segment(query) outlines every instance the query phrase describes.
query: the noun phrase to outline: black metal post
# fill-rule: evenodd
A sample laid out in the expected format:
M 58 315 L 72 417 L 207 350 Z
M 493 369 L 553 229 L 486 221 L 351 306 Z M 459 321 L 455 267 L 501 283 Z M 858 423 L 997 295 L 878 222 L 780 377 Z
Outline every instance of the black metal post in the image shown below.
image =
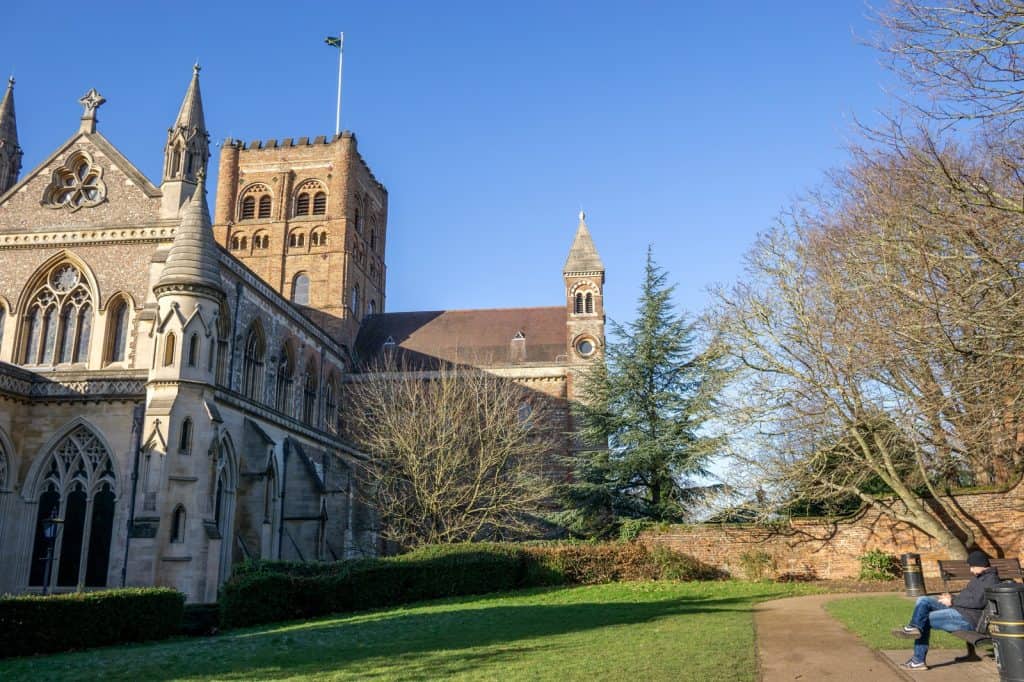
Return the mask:
M 134 525 L 141 444 L 145 408 L 145 404 L 138 404 L 133 408 L 132 435 L 133 468 L 131 480 L 130 504 L 124 555 L 121 573 L 121 587 L 126 587 L 126 580 L 130 541 L 134 531 Z

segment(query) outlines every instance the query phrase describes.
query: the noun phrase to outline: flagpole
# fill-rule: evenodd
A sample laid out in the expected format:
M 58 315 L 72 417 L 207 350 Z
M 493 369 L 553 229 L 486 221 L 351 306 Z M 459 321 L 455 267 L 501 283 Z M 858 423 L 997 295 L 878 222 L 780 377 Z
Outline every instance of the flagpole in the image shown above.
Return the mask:
M 336 137 L 340 132 L 341 91 L 342 81 L 343 53 L 344 32 L 339 33 L 339 58 L 338 73 L 337 96 L 336 119 L 336 127 L 335 131 Z

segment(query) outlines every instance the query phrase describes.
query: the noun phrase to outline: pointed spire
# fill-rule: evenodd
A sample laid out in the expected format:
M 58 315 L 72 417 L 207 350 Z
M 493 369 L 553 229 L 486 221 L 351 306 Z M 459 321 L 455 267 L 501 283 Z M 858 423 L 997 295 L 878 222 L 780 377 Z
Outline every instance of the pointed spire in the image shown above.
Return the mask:
M 219 260 L 219 249 L 214 239 L 205 192 L 204 173 L 200 173 L 194 195 L 185 208 L 175 237 L 156 287 L 157 292 L 170 289 L 194 290 L 198 288 L 222 294 Z
M 18 140 L 13 90 L 16 79 L 12 76 L 8 80 L 7 89 L 0 103 L 0 195 L 5 192 L 16 183 L 21 167 L 22 152 Z
M 174 125 L 175 128 L 193 129 L 206 132 L 206 128 L 199 82 L 199 74 L 201 68 L 197 61 L 193 66 L 193 75 L 185 95 Z
M 586 223 L 585 213 L 581 209 L 579 213 L 579 221 L 575 237 L 563 270 L 564 274 L 584 272 L 604 272 L 604 266 L 595 246 Z
M 209 135 L 206 128 L 199 82 L 199 73 L 201 68 L 197 62 L 193 67 L 193 74 L 173 126 L 168 129 L 168 136 L 165 148 L 164 180 L 183 180 L 194 183 L 200 170 L 205 170 L 209 154 Z

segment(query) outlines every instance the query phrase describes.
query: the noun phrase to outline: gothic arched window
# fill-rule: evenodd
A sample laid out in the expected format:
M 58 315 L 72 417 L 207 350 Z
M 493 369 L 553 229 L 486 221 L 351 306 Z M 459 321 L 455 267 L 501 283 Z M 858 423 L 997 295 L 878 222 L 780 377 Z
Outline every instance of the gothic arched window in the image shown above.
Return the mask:
M 174 510 L 171 521 L 170 534 L 170 542 L 176 544 L 183 543 L 185 539 L 186 519 L 186 513 L 183 505 L 179 504 Z
M 312 179 L 303 182 L 296 188 L 294 207 L 294 216 L 321 215 L 325 213 L 326 205 L 326 194 L 324 187 L 320 181 Z
M 82 274 L 72 264 L 64 263 L 52 268 L 44 282 L 30 299 L 25 317 L 25 331 L 22 358 L 25 365 L 47 365 L 61 363 L 87 363 L 93 313 L 92 297 Z
M 108 343 L 107 362 L 120 362 L 125 360 L 128 341 L 129 306 L 127 300 L 121 298 L 113 307 L 109 315 L 108 329 L 107 333 Z
M 200 352 L 200 342 L 198 334 L 194 333 L 190 335 L 188 343 L 187 362 L 189 367 L 197 367 L 198 365 Z
M 293 280 L 291 300 L 295 303 L 305 305 L 309 305 L 310 283 L 307 273 L 297 273 Z
M 360 306 L 360 292 L 358 284 L 354 284 L 351 291 L 350 306 L 353 317 L 358 319 Z
M 333 371 L 328 378 L 325 388 L 324 427 L 328 432 L 337 433 L 340 425 L 340 415 L 338 410 L 339 390 L 340 383 L 336 375 Z
M 211 353 L 216 353 L 215 364 L 215 372 L 217 385 L 228 386 L 228 379 L 227 375 L 229 354 L 228 341 L 230 334 L 229 324 L 230 312 L 226 306 L 222 301 L 217 320 L 217 335 L 216 344 L 211 346 Z
M 244 353 L 242 373 L 242 393 L 247 397 L 254 400 L 259 400 L 261 393 L 265 350 L 265 346 L 262 335 L 257 327 L 253 326 L 250 330 L 246 340 Z
M 167 367 L 173 365 L 175 360 L 176 346 L 176 337 L 173 333 L 169 333 L 166 337 L 164 345 L 163 366 Z
M 276 399 L 275 406 L 277 410 L 286 414 L 291 414 L 293 378 L 295 367 L 291 352 L 289 347 L 285 346 L 282 350 L 278 358 L 276 371 Z
M 4 332 L 4 327 L 6 316 L 6 311 L 3 305 L 0 303 L 0 347 L 2 347 L 3 336 Z
M 54 582 L 52 574 L 49 580 L 44 580 L 48 539 L 45 533 L 49 518 L 62 518 L 64 523 L 53 541 L 53 566 L 50 571 L 56 571 L 56 584 L 61 587 L 106 587 L 114 516 L 116 475 L 112 458 L 98 437 L 87 426 L 78 426 L 61 440 L 51 452 L 43 467 L 43 480 L 39 487 L 35 542 L 31 557 L 30 586 L 38 586 Z
M 316 404 L 318 389 L 318 370 L 316 362 L 311 359 L 306 363 L 306 368 L 303 380 L 303 386 L 302 421 L 310 425 L 315 425 L 316 408 Z
M 368 302 L 367 311 L 367 316 L 376 314 L 376 303 L 374 299 L 372 299 Z
M 178 449 L 178 453 L 182 455 L 191 455 L 193 431 L 193 423 L 190 417 L 186 417 L 182 422 L 179 436 Z

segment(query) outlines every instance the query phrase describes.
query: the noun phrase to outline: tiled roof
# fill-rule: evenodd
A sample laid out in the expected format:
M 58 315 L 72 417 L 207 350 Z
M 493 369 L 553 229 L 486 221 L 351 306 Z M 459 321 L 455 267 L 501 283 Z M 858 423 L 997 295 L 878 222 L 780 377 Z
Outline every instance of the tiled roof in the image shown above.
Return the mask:
M 417 368 L 438 367 L 439 361 L 478 366 L 500 366 L 564 362 L 566 352 L 566 307 L 537 307 L 526 308 L 438 311 L 422 311 L 373 315 L 363 321 L 356 343 L 356 352 L 363 366 L 370 365 L 381 357 L 387 341 L 392 340 L 401 360 Z

